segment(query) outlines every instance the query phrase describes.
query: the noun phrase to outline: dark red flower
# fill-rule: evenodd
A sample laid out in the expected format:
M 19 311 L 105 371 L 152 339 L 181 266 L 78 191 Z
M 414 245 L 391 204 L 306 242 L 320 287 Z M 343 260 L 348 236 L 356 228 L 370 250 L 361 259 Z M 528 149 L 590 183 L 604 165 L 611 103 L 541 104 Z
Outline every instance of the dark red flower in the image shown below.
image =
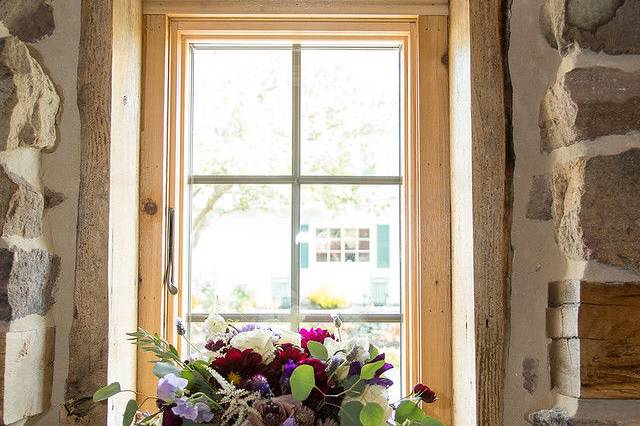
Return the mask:
M 250 349 L 246 349 L 242 351 L 235 348 L 229 348 L 223 357 L 216 358 L 212 361 L 211 366 L 226 379 L 235 385 L 239 385 L 248 380 L 256 374 L 261 373 L 266 367 L 263 363 L 262 356 Z
M 215 352 L 221 349 L 225 346 L 225 342 L 222 340 L 210 340 L 205 344 L 205 348 L 210 351 Z
M 280 395 L 284 369 L 287 364 L 292 363 L 295 365 L 300 361 L 309 357 L 309 355 L 293 344 L 288 343 L 280 346 L 276 351 L 274 359 L 265 372 L 265 374 L 275 395 Z
M 437 397 L 434 391 L 427 386 L 420 383 L 415 385 L 413 389 L 415 396 L 419 397 L 423 402 L 428 403 L 432 403 L 436 401 Z
M 315 386 L 319 389 L 324 393 L 327 394 L 331 385 L 328 382 L 328 377 L 326 373 L 326 364 L 322 361 L 318 359 L 314 358 L 308 358 L 300 361 L 297 365 L 308 365 L 312 366 L 314 370 L 315 382 Z M 324 396 L 315 388 L 310 395 L 309 399 L 318 399 Z
M 310 341 L 315 341 L 320 343 L 324 343 L 325 338 L 329 337 L 335 339 L 335 336 L 327 330 L 319 328 L 311 328 L 308 330 L 303 328 L 299 330 L 301 337 L 301 344 L 302 348 L 307 349 L 307 343 Z
M 163 411 L 162 416 L 162 426 L 181 426 L 183 422 L 183 419 L 177 415 L 172 412 L 171 408 L 168 408 Z

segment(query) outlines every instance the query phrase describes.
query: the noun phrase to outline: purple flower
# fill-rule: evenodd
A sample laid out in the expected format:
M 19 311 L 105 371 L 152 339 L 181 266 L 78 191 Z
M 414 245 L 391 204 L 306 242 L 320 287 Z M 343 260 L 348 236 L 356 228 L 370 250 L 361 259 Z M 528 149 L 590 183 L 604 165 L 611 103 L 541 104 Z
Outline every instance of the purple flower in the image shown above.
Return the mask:
M 186 398 L 183 397 L 176 400 L 176 405 L 170 410 L 175 414 L 183 418 L 190 420 L 195 421 L 198 416 L 198 411 L 197 407 L 189 402 Z
M 202 402 L 197 402 L 195 405 L 197 409 L 198 413 L 195 422 L 198 423 L 206 423 L 211 422 L 214 416 L 210 408 L 206 403 Z
M 393 368 L 393 365 L 385 362 L 375 373 L 373 378 L 366 381 L 367 384 L 374 385 L 378 385 L 386 387 L 390 387 L 394 383 L 389 378 L 381 377 L 383 373 Z M 351 363 L 349 368 L 348 377 L 356 375 L 360 375 L 363 365 L 361 362 L 356 361 Z M 378 356 L 371 360 L 365 364 L 368 364 L 380 361 L 385 359 L 385 354 L 379 354 Z
M 283 426 L 298 426 L 298 424 L 295 419 L 296 418 L 290 417 L 287 419 L 286 419 L 282 425 Z
M 251 389 L 258 392 L 264 397 L 268 396 L 272 393 L 271 388 L 266 377 L 260 374 L 256 374 L 249 380 L 249 385 Z
M 157 398 L 167 403 L 172 403 L 176 400 L 177 394 L 182 395 L 182 392 L 188 384 L 188 380 L 177 376 L 173 373 L 169 373 L 159 380 L 157 387 Z

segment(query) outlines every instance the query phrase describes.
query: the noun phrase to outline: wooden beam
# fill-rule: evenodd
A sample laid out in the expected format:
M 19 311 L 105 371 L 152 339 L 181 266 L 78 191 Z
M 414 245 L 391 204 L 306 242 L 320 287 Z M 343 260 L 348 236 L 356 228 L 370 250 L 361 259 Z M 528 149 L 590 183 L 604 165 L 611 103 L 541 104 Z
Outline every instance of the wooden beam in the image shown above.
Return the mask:
M 392 15 L 396 16 L 409 15 L 446 15 L 448 11 L 448 0 L 251 0 L 245 1 L 225 0 L 144 0 L 144 14 L 166 14 L 174 16 L 231 15 L 371 15 Z

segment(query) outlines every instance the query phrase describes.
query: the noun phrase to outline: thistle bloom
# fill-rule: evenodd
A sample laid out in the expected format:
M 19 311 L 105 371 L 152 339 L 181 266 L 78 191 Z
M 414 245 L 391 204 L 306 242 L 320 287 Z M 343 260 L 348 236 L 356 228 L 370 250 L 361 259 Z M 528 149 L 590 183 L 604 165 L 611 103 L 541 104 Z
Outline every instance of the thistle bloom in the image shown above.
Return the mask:
M 176 331 L 179 336 L 184 336 L 186 333 L 186 329 L 183 322 L 181 318 L 177 318 L 176 321 Z
M 420 398 L 423 402 L 427 403 L 431 403 L 435 402 L 438 398 L 434 391 L 427 386 L 420 383 L 415 385 L 413 391 L 416 397 Z
M 175 399 L 182 395 L 185 388 L 188 384 L 188 380 L 177 376 L 173 373 L 169 373 L 159 380 L 157 387 L 157 398 L 167 403 L 172 403 L 177 400 Z

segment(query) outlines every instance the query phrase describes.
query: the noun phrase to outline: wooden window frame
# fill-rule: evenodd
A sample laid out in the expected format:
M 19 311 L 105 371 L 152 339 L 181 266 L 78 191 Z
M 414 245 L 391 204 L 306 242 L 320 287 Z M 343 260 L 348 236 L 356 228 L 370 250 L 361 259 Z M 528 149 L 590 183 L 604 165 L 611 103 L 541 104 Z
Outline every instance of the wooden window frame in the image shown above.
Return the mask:
M 185 200 L 180 198 L 185 184 L 181 170 L 186 157 L 181 138 L 186 118 L 182 107 L 184 86 L 186 42 L 232 35 L 236 38 L 258 35 L 262 38 L 331 36 L 343 35 L 350 38 L 402 39 L 407 47 L 409 85 L 407 95 L 405 163 L 405 249 L 407 265 L 405 269 L 405 323 L 406 385 L 425 381 L 439 393 L 439 401 L 429 407 L 429 412 L 447 424 L 452 424 L 453 403 L 451 265 L 451 210 L 448 70 L 444 60 L 448 49 L 448 18 L 443 15 L 371 16 L 284 16 L 173 16 L 164 14 L 144 15 L 142 124 L 140 153 L 139 296 L 138 326 L 177 342 L 173 324 L 180 311 L 181 285 L 177 297 L 170 295 L 163 283 L 166 259 L 167 229 L 167 208 L 176 208 L 175 224 L 183 223 L 180 216 Z M 144 394 L 155 395 L 155 379 L 148 364 L 150 355 L 138 351 L 137 389 Z M 182 247 L 185 227 L 178 227 L 176 245 Z M 180 258 L 175 258 L 178 279 L 183 276 Z

